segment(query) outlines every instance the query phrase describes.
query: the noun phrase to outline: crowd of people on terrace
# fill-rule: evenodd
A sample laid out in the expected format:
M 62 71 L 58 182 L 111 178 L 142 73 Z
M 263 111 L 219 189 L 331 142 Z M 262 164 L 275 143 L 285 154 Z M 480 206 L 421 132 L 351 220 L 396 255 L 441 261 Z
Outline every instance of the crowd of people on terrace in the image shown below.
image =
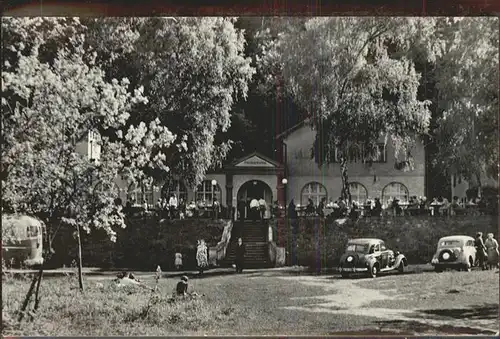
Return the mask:
M 487 206 L 486 201 L 479 198 L 469 199 L 461 199 L 457 196 L 453 197 L 451 202 L 446 198 L 441 197 L 430 200 L 425 197 L 413 196 L 402 201 L 396 198 L 389 198 L 386 202 L 382 203 L 379 198 L 368 198 L 363 203 L 352 199 L 350 204 L 346 199 L 340 198 L 334 201 L 330 198 L 329 203 L 324 196 L 318 205 L 314 204 L 313 200 L 309 197 L 307 205 L 296 205 L 293 198 L 290 202 L 286 214 L 291 218 L 303 216 L 328 216 L 337 218 L 346 217 L 357 218 L 361 216 L 366 217 L 388 215 L 398 216 L 409 215 L 427 215 L 436 216 L 438 215 L 449 216 L 461 214 L 482 214 Z M 279 210 L 284 208 L 278 205 Z
M 422 197 L 412 196 L 402 201 L 392 197 L 382 202 L 380 198 L 367 198 L 364 202 L 352 199 L 350 204 L 347 199 L 339 198 L 334 201 L 331 197 L 328 202 L 326 197 L 321 198 L 319 204 L 315 204 L 311 198 L 307 199 L 307 204 L 296 204 L 293 198 L 286 207 L 279 205 L 277 200 L 270 207 L 262 197 L 260 199 L 254 198 L 239 201 L 234 212 L 237 219 L 263 220 L 285 214 L 290 218 L 309 216 L 332 217 L 336 218 L 347 217 L 353 218 L 364 217 L 372 217 L 388 215 L 397 216 L 413 215 L 448 216 L 468 214 L 483 214 L 487 206 L 486 200 L 480 198 L 466 199 L 455 196 L 450 202 L 446 197 L 433 198 L 432 200 Z M 171 194 L 169 198 L 159 198 L 155 205 L 148 204 L 145 198 L 142 204 L 138 204 L 132 199 L 126 202 L 126 211 L 139 211 L 143 213 L 157 213 L 161 218 L 178 219 L 205 217 L 211 217 L 217 219 L 222 216 L 223 212 L 227 211 L 215 197 L 209 202 L 201 200 L 188 203 L 182 198 L 178 199 L 175 194 Z
M 157 213 L 161 218 L 178 219 L 182 219 L 194 217 L 209 216 L 218 217 L 222 211 L 222 206 L 215 196 L 212 201 L 208 202 L 204 200 L 192 201 L 188 203 L 182 198 L 178 199 L 175 194 L 171 194 L 169 198 L 159 198 L 154 205 L 148 203 L 144 198 L 142 204 L 139 204 L 133 199 L 128 200 L 125 207 L 128 212 L 139 211 L 144 214 Z

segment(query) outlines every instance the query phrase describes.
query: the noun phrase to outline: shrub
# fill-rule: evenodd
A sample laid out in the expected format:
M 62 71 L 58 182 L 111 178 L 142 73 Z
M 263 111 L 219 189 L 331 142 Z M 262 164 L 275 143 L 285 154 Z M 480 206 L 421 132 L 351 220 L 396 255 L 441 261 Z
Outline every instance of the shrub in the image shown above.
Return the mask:
M 174 269 L 174 254 L 179 249 L 183 255 L 184 269 L 195 268 L 196 241 L 203 238 L 209 246 L 214 246 L 220 241 L 224 227 L 231 221 L 223 220 L 197 219 L 174 220 L 160 219 L 155 216 L 133 218 L 127 219 L 127 228 L 118 230 L 116 243 L 111 242 L 105 232 L 97 231 L 82 235 L 82 252 L 83 262 L 85 266 L 105 268 L 127 268 L 137 270 L 154 270 L 158 264 L 164 269 Z M 70 231 L 66 231 L 59 234 L 54 245 L 56 252 L 49 265 L 59 267 L 64 264 L 68 266 L 76 256 L 76 243 Z
M 347 219 L 344 224 L 336 221 L 327 221 L 317 218 L 298 219 L 278 231 L 276 223 L 273 225 L 273 229 L 282 236 L 281 245 L 285 246 L 288 253 L 288 264 L 293 263 L 317 269 L 336 267 L 343 252 L 348 239 L 363 237 L 379 238 L 385 241 L 389 249 L 398 250 L 407 256 L 409 263 L 416 264 L 424 264 L 430 261 L 435 251 L 438 239 L 443 236 L 457 234 L 469 235 L 473 236 L 478 231 L 482 231 L 484 235 L 489 232 L 497 234 L 498 230 L 498 220 L 492 216 L 459 216 L 450 218 L 440 217 L 414 216 L 414 217 L 367 218 L 354 221 Z M 298 227 L 294 237 L 293 227 Z

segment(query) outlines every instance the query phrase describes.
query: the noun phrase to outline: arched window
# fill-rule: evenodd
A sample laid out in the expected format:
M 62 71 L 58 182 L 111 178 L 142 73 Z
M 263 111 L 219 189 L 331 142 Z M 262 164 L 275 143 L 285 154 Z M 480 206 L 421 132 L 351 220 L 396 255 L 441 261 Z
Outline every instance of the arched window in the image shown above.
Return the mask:
M 397 199 L 401 202 L 407 203 L 408 202 L 409 192 L 407 188 L 404 184 L 397 182 L 393 182 L 387 185 L 386 185 L 382 191 L 382 199 L 384 204 L 387 205 L 389 201 L 391 201 L 395 199 Z
M 212 186 L 212 184 L 211 180 L 204 180 L 202 183 L 197 186 L 196 193 L 196 202 L 203 202 L 208 205 L 212 205 L 213 200 L 215 196 L 221 203 L 221 190 L 219 185 Z
M 166 183 L 162 188 L 161 196 L 164 198 L 168 199 L 169 198 L 171 194 L 175 194 L 179 202 L 181 199 L 185 202 L 187 202 L 187 191 L 186 187 L 182 181 L 178 180 L 173 180 L 171 181 Z
M 359 205 L 361 205 L 365 203 L 367 199 L 368 196 L 366 187 L 360 183 L 356 182 L 352 182 L 350 183 L 349 184 L 349 189 L 351 194 L 351 198 L 353 202 L 355 202 Z
M 301 194 L 301 205 L 307 205 L 308 203 L 308 199 L 312 199 L 313 203 L 317 206 L 323 197 L 327 199 L 327 192 L 325 187 L 321 184 L 317 182 L 313 182 L 306 184 L 303 188 Z
M 129 187 L 127 195 L 127 200 L 132 200 L 132 205 L 138 205 L 142 206 L 145 200 L 149 206 L 154 206 L 153 195 L 153 185 L 140 184 L 136 184 L 132 183 Z

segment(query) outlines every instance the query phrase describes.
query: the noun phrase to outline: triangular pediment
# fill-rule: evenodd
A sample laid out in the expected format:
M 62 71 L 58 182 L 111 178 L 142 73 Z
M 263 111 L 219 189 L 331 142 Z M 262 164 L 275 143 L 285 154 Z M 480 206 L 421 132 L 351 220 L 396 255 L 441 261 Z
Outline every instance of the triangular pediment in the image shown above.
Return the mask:
M 237 167 L 262 167 L 273 168 L 277 167 L 277 166 L 274 161 L 256 153 L 254 153 L 246 157 L 235 162 L 234 166 Z

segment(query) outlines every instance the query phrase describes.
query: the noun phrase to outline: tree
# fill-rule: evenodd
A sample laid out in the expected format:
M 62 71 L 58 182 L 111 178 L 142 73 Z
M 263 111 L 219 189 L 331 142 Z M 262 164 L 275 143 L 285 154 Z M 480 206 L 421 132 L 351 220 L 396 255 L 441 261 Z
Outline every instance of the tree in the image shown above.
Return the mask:
M 394 54 L 397 48 L 408 49 L 414 41 L 426 37 L 429 31 L 425 19 L 400 18 L 314 18 L 292 27 L 272 43 L 268 44 L 266 56 L 260 61 L 267 65 L 276 65 L 280 67 L 280 84 L 284 86 L 284 91 L 291 94 L 297 104 L 309 112 L 312 127 L 318 131 L 312 150 L 316 162 L 321 165 L 340 160 L 343 187 L 342 196 L 350 200 L 347 169 L 348 155 L 353 147 L 362 147 L 370 158 L 377 155 L 376 143 L 382 137 L 391 138 L 396 148 L 396 157 L 402 158 L 408 166 L 412 166 L 411 149 L 419 135 L 427 131 L 430 115 L 427 101 L 418 100 L 417 95 L 420 77 L 410 59 L 404 55 Z
M 434 164 L 448 175 L 459 175 L 481 187 L 481 177 L 485 175 L 496 178 L 498 174 L 498 151 L 499 147 L 498 132 L 498 92 L 499 62 L 498 53 L 499 35 L 498 31 L 499 25 L 498 18 L 490 17 L 481 18 L 441 19 L 437 37 L 441 48 L 437 51 L 436 66 L 434 75 L 438 92 L 435 99 L 440 113 L 435 134 L 438 151 Z
M 91 227 L 105 230 L 113 242 L 116 237 L 115 227 L 125 227 L 124 218 L 120 205 L 116 203 L 117 194 L 114 183 L 119 174 L 132 179 L 145 177 L 144 168 L 151 167 L 169 170 L 166 156 L 157 150 L 173 145 L 176 136 L 156 120 L 134 124 L 128 123 L 134 104 L 148 104 L 142 89 L 129 88 L 129 79 L 106 81 L 104 71 L 95 64 L 96 55 L 85 49 L 85 35 L 79 33 L 82 26 L 76 21 L 49 19 L 40 22 L 55 32 L 72 32 L 67 39 L 58 40 L 50 54 L 53 58 L 39 52 L 48 50 L 46 30 L 32 36 L 23 34 L 33 26 L 33 19 L 23 18 L 12 18 L 3 20 L 10 40 L 9 48 L 15 55 L 13 64 L 6 62 L 2 67 L 2 208 L 4 212 L 28 214 L 39 216 L 53 232 L 56 225 L 72 225 L 75 229 L 75 237 L 79 239 L 81 229 L 90 232 Z M 93 162 L 77 151 L 77 144 L 93 129 L 107 132 L 101 139 L 101 161 Z M 80 288 L 83 289 L 80 257 Z M 108 137 L 111 133 L 115 134 L 114 138 Z
M 248 84 L 254 72 L 249 59 L 244 57 L 243 53 L 245 40 L 242 32 L 234 27 L 234 18 L 163 18 L 149 18 L 119 19 L 113 18 L 85 21 L 93 38 L 89 43 L 98 51 L 99 58 L 110 76 L 115 77 L 125 74 L 130 75 L 132 85 L 142 85 L 150 101 L 133 111 L 130 123 L 153 121 L 157 119 L 176 135 L 175 143 L 185 142 L 188 149 L 181 152 L 175 147 L 162 150 L 170 158 L 171 172 L 149 171 L 149 174 L 157 180 L 162 180 L 173 174 L 181 175 L 183 180 L 190 186 L 194 186 L 203 180 L 206 171 L 221 164 L 230 148 L 232 142 L 224 138 L 216 138 L 217 133 L 225 133 L 230 126 L 232 105 L 240 98 L 246 99 Z M 118 31 L 124 34 L 109 34 Z

